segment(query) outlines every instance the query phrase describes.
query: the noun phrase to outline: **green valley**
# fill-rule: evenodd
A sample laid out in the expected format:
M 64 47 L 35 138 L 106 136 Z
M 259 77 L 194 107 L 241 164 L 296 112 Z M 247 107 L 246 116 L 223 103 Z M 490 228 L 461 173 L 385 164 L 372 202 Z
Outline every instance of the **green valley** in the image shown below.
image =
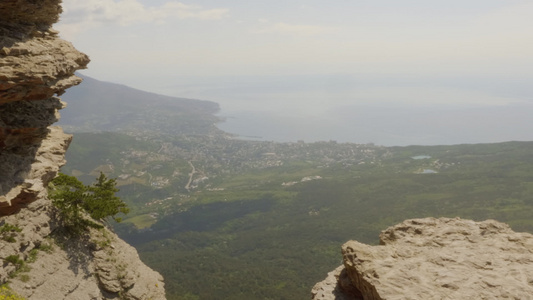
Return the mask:
M 350 239 L 377 244 L 379 231 L 409 218 L 436 217 L 457 217 L 481 220 L 489 218 L 508 223 L 517 231 L 533 232 L 533 142 L 512 142 L 493 144 L 438 146 L 383 147 L 370 144 L 343 144 L 332 141 L 312 143 L 299 142 L 285 143 L 240 140 L 216 129 L 211 110 L 195 111 L 203 129 L 196 132 L 189 126 L 176 126 L 172 133 L 141 119 L 125 119 L 120 128 L 111 128 L 109 132 L 78 132 L 87 126 L 68 125 L 79 129 L 67 154 L 68 164 L 61 170 L 88 183 L 101 171 L 111 178 L 117 178 L 120 197 L 130 206 L 130 212 L 121 223 L 114 225 L 116 233 L 137 248 L 144 262 L 164 275 L 168 299 L 303 299 L 309 297 L 312 285 L 325 277 L 327 272 L 341 264 L 340 245 Z M 126 130 L 131 123 L 147 125 L 141 130 Z M 154 113 L 161 110 L 151 101 Z M 172 116 L 167 107 L 166 114 Z
M 229 140 L 202 142 L 201 138 L 182 141 L 168 137 L 166 146 L 117 133 L 77 134 L 67 157 L 69 162 L 63 171 L 89 179 L 99 170 L 118 178 L 121 191 L 119 195 L 128 203 L 132 211 L 115 229 L 123 238 L 137 247 L 144 261 L 165 276 L 170 299 L 183 299 L 183 294 L 192 299 L 295 299 L 306 297 L 312 285 L 340 262 L 339 247 L 345 241 L 352 239 L 375 244 L 380 231 L 407 218 L 432 217 L 458 217 L 479 220 L 490 218 L 509 223 L 515 230 L 533 232 L 533 142 L 515 142 L 482 145 L 422 146 L 387 148 L 370 145 L 337 144 L 332 142 L 283 144 Z M 419 154 L 429 158 L 414 159 Z M 187 146 L 197 150 L 188 152 Z

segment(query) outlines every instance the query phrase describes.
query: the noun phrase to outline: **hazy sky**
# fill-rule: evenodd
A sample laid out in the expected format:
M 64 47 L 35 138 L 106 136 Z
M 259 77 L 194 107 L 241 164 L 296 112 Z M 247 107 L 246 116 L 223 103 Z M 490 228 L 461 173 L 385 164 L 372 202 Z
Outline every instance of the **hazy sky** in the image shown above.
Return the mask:
M 490 72 L 531 75 L 533 58 L 533 0 L 330 0 L 271 0 L 267 1 L 205 0 L 172 1 L 162 0 L 64 0 L 64 13 L 57 27 L 65 38 L 90 55 L 93 61 L 87 74 L 110 79 L 119 79 L 139 76 L 146 77 L 165 75 L 261 75 L 373 72 L 384 73 L 419 73 L 476 74 Z
M 273 109 L 293 103 L 293 108 L 306 106 L 301 113 L 314 114 L 360 103 L 383 103 L 393 105 L 442 105 L 499 106 L 533 102 L 533 0 L 268 0 L 184 0 L 180 1 L 158 0 L 63 0 L 64 12 L 56 27 L 64 38 L 73 42 L 78 49 L 88 54 L 92 60 L 85 74 L 97 79 L 126 84 L 137 88 L 171 95 L 218 101 L 226 110 Z

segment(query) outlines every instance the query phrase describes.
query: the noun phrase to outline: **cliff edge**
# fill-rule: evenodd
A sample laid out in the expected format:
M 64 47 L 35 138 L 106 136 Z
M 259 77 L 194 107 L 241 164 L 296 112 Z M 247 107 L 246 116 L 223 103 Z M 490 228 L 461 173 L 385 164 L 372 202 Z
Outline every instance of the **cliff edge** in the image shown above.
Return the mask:
M 476 222 L 470 220 L 442 218 L 409 219 L 380 233 L 380 245 L 370 246 L 354 241 L 347 242 L 342 247 L 344 265 L 329 274 L 326 280 L 315 285 L 312 291 L 312 299 L 362 299 L 367 300 L 402 299 L 530 299 L 533 294 L 533 235 L 526 233 L 515 233 L 508 225 L 492 220 Z
M 58 97 L 68 88 L 82 82 L 73 72 L 85 68 L 89 62 L 88 56 L 76 50 L 70 43 L 59 38 L 52 26 L 58 20 L 61 9 L 61 0 L 5 0 L 0 2 L 0 254 L 3 263 L 0 269 L 0 283 L 8 283 L 14 292 L 29 299 L 164 299 L 163 279 L 158 273 L 148 268 L 140 261 L 136 251 L 107 229 L 93 230 L 81 238 L 69 239 L 59 234 L 61 230 L 54 217 L 55 210 L 51 205 L 46 188 L 64 162 L 64 156 L 72 137 L 66 134 L 58 127 L 50 127 L 59 117 L 58 110 L 65 106 Z

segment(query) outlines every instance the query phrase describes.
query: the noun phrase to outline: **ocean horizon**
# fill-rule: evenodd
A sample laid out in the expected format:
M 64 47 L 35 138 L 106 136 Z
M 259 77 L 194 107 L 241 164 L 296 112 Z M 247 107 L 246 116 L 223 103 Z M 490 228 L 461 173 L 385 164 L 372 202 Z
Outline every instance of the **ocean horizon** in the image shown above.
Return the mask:
M 529 105 L 519 106 L 460 109 L 439 109 L 393 108 L 358 106 L 340 108 L 335 112 L 326 112 L 314 115 L 291 115 L 284 112 L 238 111 L 227 112 L 223 110 L 217 115 L 225 120 L 217 124 L 218 128 L 226 132 L 237 135 L 238 139 L 284 142 L 302 142 L 333 141 L 344 143 L 374 144 L 386 146 L 429 145 L 441 145 L 487 143 L 511 141 L 533 141 L 533 133 L 529 130 L 533 125 L 530 117 L 533 113 L 533 107 Z
M 246 139 L 282 142 L 295 142 L 301 140 L 306 142 L 327 141 L 358 143 L 372 143 L 386 146 L 467 144 L 533 140 L 533 103 L 531 99 L 531 86 L 523 78 L 479 77 L 443 77 L 398 76 L 362 74 L 336 74 L 332 75 L 297 76 L 188 77 L 175 78 L 168 85 L 148 88 L 153 91 L 168 95 L 213 101 L 219 103 L 221 110 L 217 115 L 225 120 L 217 124 L 220 129 Z

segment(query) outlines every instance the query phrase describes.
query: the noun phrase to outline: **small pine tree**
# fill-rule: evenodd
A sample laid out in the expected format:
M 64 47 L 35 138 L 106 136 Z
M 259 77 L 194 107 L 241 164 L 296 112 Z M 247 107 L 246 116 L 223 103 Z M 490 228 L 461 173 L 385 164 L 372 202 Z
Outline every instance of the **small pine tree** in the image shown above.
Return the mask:
M 86 186 L 75 177 L 60 173 L 52 182 L 50 186 L 50 197 L 53 203 L 58 209 L 63 225 L 76 233 L 86 230 L 88 227 L 99 228 L 103 226 L 93 220 L 105 221 L 109 216 L 118 222 L 122 220 L 115 216 L 120 213 L 128 214 L 129 210 L 127 206 L 115 193 L 119 191 L 116 187 L 116 180 L 107 178 L 102 172 L 94 184 Z M 91 219 L 86 218 L 87 213 Z

